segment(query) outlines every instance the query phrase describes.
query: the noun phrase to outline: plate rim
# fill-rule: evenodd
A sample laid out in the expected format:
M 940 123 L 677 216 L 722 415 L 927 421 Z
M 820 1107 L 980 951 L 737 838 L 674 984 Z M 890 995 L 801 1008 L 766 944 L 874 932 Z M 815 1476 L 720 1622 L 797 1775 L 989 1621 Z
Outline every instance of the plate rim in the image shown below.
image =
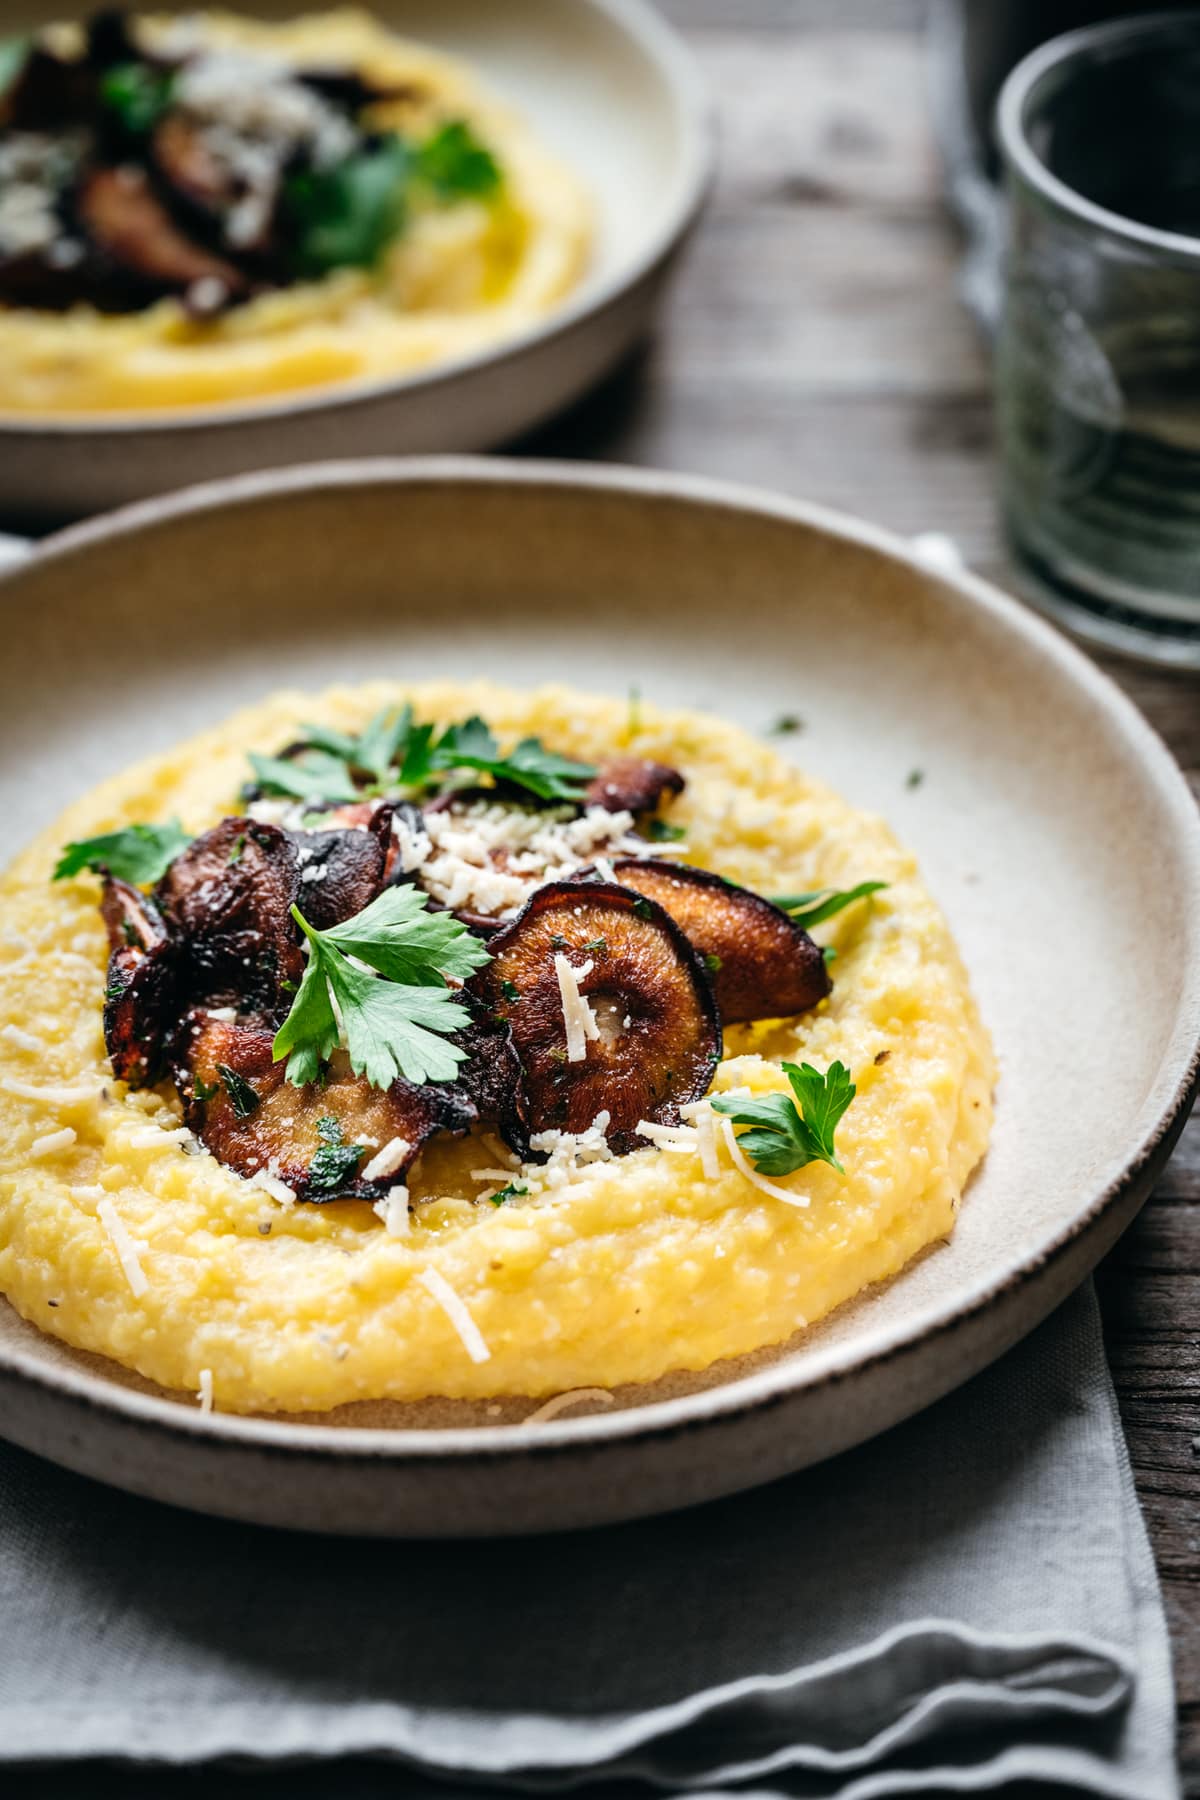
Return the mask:
M 91 439 L 160 431 L 169 434 L 259 426 L 417 394 L 428 395 L 446 386 L 516 362 L 526 354 L 551 345 L 613 309 L 657 272 L 683 244 L 698 222 L 715 180 L 717 148 L 716 112 L 711 92 L 691 51 L 671 23 L 644 0 L 558 0 L 603 16 L 637 46 L 663 77 L 673 103 L 683 151 L 682 168 L 674 198 L 656 233 L 639 253 L 590 289 L 585 281 L 565 303 L 511 337 L 407 374 L 341 381 L 244 402 L 40 415 L 0 410 L 0 439 Z
M 865 1374 L 962 1328 L 1010 1292 L 1029 1285 L 1123 1202 L 1169 1150 L 1200 1090 L 1200 953 L 1184 970 L 1175 1030 L 1164 1046 L 1164 1060 L 1180 1053 L 1175 1086 L 1131 1153 L 1074 1218 L 950 1307 L 915 1319 L 877 1350 L 845 1355 L 809 1377 L 780 1362 L 697 1391 L 603 1414 L 530 1423 L 436 1427 L 328 1425 L 290 1422 L 285 1415 L 246 1415 L 192 1411 L 167 1391 L 147 1393 L 123 1387 L 91 1369 L 45 1365 L 22 1351 L 0 1348 L 0 1376 L 15 1376 L 107 1416 L 117 1412 L 132 1427 L 192 1437 L 202 1444 L 228 1443 L 264 1455 L 366 1463 L 491 1462 L 513 1456 L 565 1454 L 667 1438 L 755 1413 Z M 1179 824 L 1189 904 L 1200 917 L 1200 809 L 1179 766 L 1161 736 L 1114 680 L 1049 622 L 980 576 L 925 561 L 904 536 L 820 503 L 722 479 L 613 464 L 455 455 L 337 460 L 246 473 L 139 501 L 51 534 L 26 561 L 0 572 L 0 596 L 28 570 L 163 523 L 317 488 L 454 483 L 562 489 L 681 501 L 791 523 L 874 551 L 941 584 L 959 605 L 981 609 L 1059 666 L 1059 670 L 1125 728 Z

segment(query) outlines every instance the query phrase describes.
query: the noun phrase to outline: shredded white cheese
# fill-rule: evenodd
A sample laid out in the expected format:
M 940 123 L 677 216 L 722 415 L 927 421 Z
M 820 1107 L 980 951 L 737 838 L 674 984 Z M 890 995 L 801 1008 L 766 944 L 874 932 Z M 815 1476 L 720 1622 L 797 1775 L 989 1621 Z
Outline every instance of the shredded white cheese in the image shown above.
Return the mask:
M 282 1205 L 290 1206 L 296 1202 L 296 1192 L 268 1169 L 264 1168 L 257 1171 L 249 1180 L 249 1185 L 262 1190 Z
M 719 1180 L 721 1172 L 716 1133 L 716 1121 L 709 1096 L 697 1101 L 688 1103 L 680 1107 L 681 1117 L 695 1124 L 698 1140 L 697 1147 L 705 1179 L 709 1181 Z
M 137 1248 L 134 1241 L 120 1217 L 111 1199 L 106 1196 L 97 1202 L 97 1214 L 112 1243 L 131 1291 L 136 1299 L 147 1293 L 149 1283 L 141 1264 Z
M 45 1054 L 49 1049 L 49 1045 L 42 1039 L 12 1023 L 7 1023 L 0 1027 L 0 1038 L 20 1049 L 35 1054 Z
M 401 1167 L 411 1150 L 410 1141 L 398 1136 L 391 1139 L 362 1169 L 360 1178 L 366 1181 L 374 1181 L 383 1179 L 393 1174 Z
M 699 1136 L 697 1127 L 692 1125 L 671 1126 L 647 1120 L 640 1120 L 635 1127 L 636 1132 L 664 1151 L 685 1154 L 699 1154 Z
M 157 1148 L 168 1145 L 184 1145 L 193 1141 L 193 1135 L 187 1127 L 167 1129 L 156 1126 L 142 1127 L 131 1133 L 126 1141 L 130 1148 Z
M 30 1158 L 38 1159 L 52 1155 L 63 1149 L 68 1148 L 76 1142 L 77 1134 L 73 1127 L 64 1127 L 58 1130 L 36 1137 L 32 1142 L 27 1153 Z
M 209 1009 L 208 1014 L 209 1020 L 214 1022 L 231 1023 L 235 1022 L 238 1016 L 236 1008 L 232 1006 L 222 1006 L 224 1007 Z
M 794 1193 L 773 1183 L 756 1171 L 751 1165 L 738 1144 L 731 1119 L 725 1118 L 721 1122 L 721 1130 L 732 1161 L 740 1173 L 758 1189 L 795 1207 L 806 1208 L 810 1205 L 809 1196 Z
M 456 1330 L 470 1359 L 477 1364 L 490 1359 L 490 1352 L 479 1329 L 466 1306 L 450 1284 L 435 1268 L 427 1267 L 421 1271 L 420 1278 L 435 1300 L 441 1307 Z
M 384 1224 L 387 1235 L 394 1237 L 409 1236 L 411 1229 L 410 1200 L 407 1185 L 397 1184 L 390 1189 L 387 1195 L 374 1203 L 373 1209 Z
M 103 1091 L 101 1083 L 56 1084 L 34 1084 L 10 1077 L 0 1078 L 0 1090 L 15 1097 L 27 1099 L 50 1106 L 66 1107 L 98 1101 Z
M 213 1409 L 214 1398 L 213 1373 L 209 1367 L 199 1370 L 199 1387 L 198 1396 L 200 1412 L 211 1413 Z
M 566 1038 L 566 1052 L 568 1064 L 585 1060 L 587 1040 L 594 1041 L 599 1037 L 599 1027 L 591 1005 L 579 990 L 578 981 L 592 972 L 594 964 L 591 958 L 578 967 L 573 967 L 563 953 L 557 951 L 553 962 L 558 981 Z
M 615 1397 L 607 1390 L 595 1387 L 585 1387 L 564 1392 L 552 1397 L 525 1418 L 524 1424 L 535 1424 L 548 1422 L 567 1410 L 583 1404 L 602 1406 L 611 1406 Z

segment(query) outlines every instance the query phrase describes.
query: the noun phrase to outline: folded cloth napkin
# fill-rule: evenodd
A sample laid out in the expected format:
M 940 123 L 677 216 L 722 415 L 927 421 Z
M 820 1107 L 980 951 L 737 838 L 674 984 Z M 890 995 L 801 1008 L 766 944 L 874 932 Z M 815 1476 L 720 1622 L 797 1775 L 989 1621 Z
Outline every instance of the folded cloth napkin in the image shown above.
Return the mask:
M 63 1794 L 87 1757 L 186 1765 L 217 1758 L 253 1759 L 264 1772 L 246 1790 L 256 1796 L 411 1794 L 488 1782 L 545 1792 L 598 1781 L 693 1792 L 868 1800 L 891 1794 L 976 1793 L 1010 1785 L 1146 1800 L 1175 1796 L 1172 1681 L 1163 1615 L 1103 1353 L 1091 1286 L 1001 1363 L 915 1420 L 823 1467 L 742 1497 L 663 1519 L 566 1537 L 435 1545 L 315 1539 L 209 1521 L 125 1497 L 12 1450 L 0 1451 L 0 1765 L 37 1765 L 31 1792 Z M 166 1797 L 183 1780 L 158 1769 L 151 1792 Z M 331 1769 L 329 1758 L 394 1759 Z

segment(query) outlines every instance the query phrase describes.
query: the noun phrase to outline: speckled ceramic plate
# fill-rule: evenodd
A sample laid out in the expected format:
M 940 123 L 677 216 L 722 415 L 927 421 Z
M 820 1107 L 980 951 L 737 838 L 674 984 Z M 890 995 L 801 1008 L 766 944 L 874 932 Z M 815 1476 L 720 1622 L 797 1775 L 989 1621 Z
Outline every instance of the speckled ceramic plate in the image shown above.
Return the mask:
M 572 1527 L 662 1510 L 749 1486 L 835 1453 L 924 1406 L 1001 1354 L 1071 1290 L 1129 1222 L 1171 1149 L 1197 1083 L 1200 1034 L 1200 824 L 1185 783 L 1158 739 L 1112 684 L 1052 629 L 980 581 L 926 567 L 903 542 L 813 507 L 669 476 L 450 460 L 329 466 L 246 478 L 141 506 L 62 534 L 0 583 L 7 649 L 0 681 L 0 813 L 13 844 L 26 840 L 85 786 L 282 683 L 477 672 L 524 684 L 561 677 L 620 693 L 635 679 L 652 699 L 716 710 L 759 732 L 782 711 L 803 717 L 793 754 L 861 807 L 882 811 L 917 853 L 958 937 L 1003 1064 L 993 1148 L 967 1195 L 953 1242 L 778 1352 L 692 1380 L 623 1394 L 611 1413 L 523 1426 L 528 1405 L 353 1408 L 319 1421 L 214 1416 L 51 1342 L 0 1305 L 0 1431 L 29 1448 L 102 1479 L 191 1507 L 281 1525 L 377 1534 L 469 1534 Z
M 712 167 L 712 128 L 707 99 L 690 57 L 670 27 L 645 0 L 367 0 L 368 7 L 386 26 L 469 61 L 493 91 L 521 112 L 544 144 L 580 175 L 595 203 L 596 231 L 589 271 L 563 304 L 514 339 L 404 377 L 336 384 L 246 404 L 141 413 L 34 418 L 0 413 L 0 514 L 12 521 L 73 518 L 190 483 L 264 467 L 336 456 L 478 450 L 515 438 L 579 396 L 624 354 L 648 326 L 673 259 L 702 207 Z M 46 23 L 81 10 L 69 0 L 20 0 L 4 12 L 4 32 Z M 306 9 L 296 0 L 248 0 L 232 9 L 267 18 L 289 17 Z

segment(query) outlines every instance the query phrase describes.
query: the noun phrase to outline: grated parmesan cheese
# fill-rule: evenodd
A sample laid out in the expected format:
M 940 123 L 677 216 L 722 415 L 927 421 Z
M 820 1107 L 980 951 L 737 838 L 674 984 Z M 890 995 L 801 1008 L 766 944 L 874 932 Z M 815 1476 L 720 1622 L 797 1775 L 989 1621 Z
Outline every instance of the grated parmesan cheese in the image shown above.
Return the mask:
M 112 1243 L 131 1291 L 135 1298 L 140 1298 L 147 1292 L 149 1284 L 139 1258 L 137 1246 L 120 1217 L 111 1199 L 106 1196 L 97 1202 L 97 1214 Z
M 42 1039 L 12 1023 L 7 1023 L 0 1027 L 0 1038 L 20 1049 L 35 1054 L 45 1054 L 50 1046 Z
M 98 1101 L 104 1089 L 99 1082 L 71 1084 L 34 1084 L 10 1077 L 0 1078 L 0 1090 L 15 1097 L 27 1099 L 50 1106 L 67 1107 Z
M 266 1167 L 257 1171 L 248 1181 L 249 1186 L 260 1189 L 284 1206 L 292 1206 L 296 1200 L 296 1192 Z
M 30 1158 L 38 1159 L 52 1155 L 63 1149 L 67 1149 L 76 1142 L 77 1134 L 73 1127 L 64 1127 L 58 1130 L 36 1137 L 32 1142 L 27 1153 Z
M 552 1397 L 524 1419 L 523 1424 L 535 1424 L 549 1422 L 565 1411 L 577 1405 L 590 1404 L 601 1406 L 612 1406 L 615 1397 L 608 1390 L 595 1387 L 585 1387 L 564 1392 Z
M 364 1167 L 361 1172 L 361 1180 L 374 1181 L 386 1178 L 394 1173 L 401 1167 L 411 1150 L 410 1141 L 398 1136 L 391 1139 Z
M 450 1284 L 435 1268 L 427 1267 L 421 1271 L 420 1278 L 435 1300 L 439 1304 L 458 1333 L 468 1355 L 473 1362 L 481 1363 L 490 1359 L 490 1352 L 475 1322 L 466 1306 Z
M 213 1373 L 209 1367 L 199 1370 L 199 1389 L 198 1394 L 199 1406 L 201 1413 L 209 1413 L 213 1411 L 214 1398 Z
M 390 1189 L 387 1195 L 374 1203 L 373 1210 L 382 1221 L 388 1236 L 399 1237 L 410 1235 L 411 1221 L 409 1192 L 406 1185 L 398 1184 Z
M 157 1148 L 169 1145 L 185 1145 L 193 1141 L 193 1134 L 187 1127 L 167 1129 L 156 1126 L 149 1126 L 136 1130 L 128 1136 L 127 1143 L 130 1148 Z
M 577 982 L 591 973 L 595 965 L 591 958 L 577 968 L 573 967 L 563 953 L 556 952 L 554 962 L 559 987 L 566 1037 L 566 1052 L 568 1064 L 585 1060 L 587 1041 L 595 1041 L 600 1035 L 597 1020 L 590 1004 L 580 992 Z

